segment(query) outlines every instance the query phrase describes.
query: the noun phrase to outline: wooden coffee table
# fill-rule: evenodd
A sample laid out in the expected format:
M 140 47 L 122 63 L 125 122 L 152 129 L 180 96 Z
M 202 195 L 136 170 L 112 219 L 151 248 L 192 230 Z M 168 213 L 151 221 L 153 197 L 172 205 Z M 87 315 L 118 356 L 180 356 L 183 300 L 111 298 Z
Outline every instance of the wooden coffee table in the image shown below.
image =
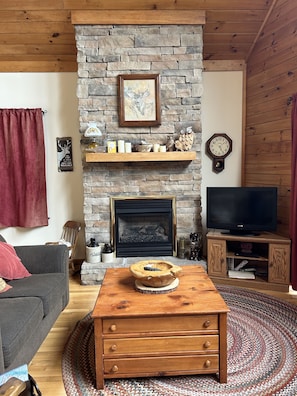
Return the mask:
M 128 268 L 107 269 L 92 315 L 94 322 L 96 373 L 96 383 L 97 389 L 104 389 L 104 379 L 137 377 L 205 374 L 218 373 L 220 383 L 227 383 L 227 313 L 229 309 L 202 266 L 183 266 L 179 278 L 180 282 L 176 290 L 165 294 L 150 294 L 142 293 L 136 290 L 134 280 Z

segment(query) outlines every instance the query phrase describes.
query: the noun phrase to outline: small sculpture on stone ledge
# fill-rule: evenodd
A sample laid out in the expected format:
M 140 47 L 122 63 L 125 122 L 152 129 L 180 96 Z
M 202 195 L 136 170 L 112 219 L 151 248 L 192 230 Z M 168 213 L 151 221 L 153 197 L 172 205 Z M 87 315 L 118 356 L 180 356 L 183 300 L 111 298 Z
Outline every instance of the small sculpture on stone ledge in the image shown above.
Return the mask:
M 200 260 L 201 258 L 202 239 L 202 234 L 200 233 L 191 233 L 190 236 L 190 255 L 189 259 L 192 260 Z
M 186 128 L 186 132 L 182 129 L 179 136 L 178 140 L 175 141 L 175 147 L 177 151 L 187 151 L 191 150 L 194 140 L 194 133 L 191 126 Z
M 174 138 L 170 135 L 168 135 L 167 138 L 166 147 L 166 151 L 170 152 L 174 150 L 175 145 Z

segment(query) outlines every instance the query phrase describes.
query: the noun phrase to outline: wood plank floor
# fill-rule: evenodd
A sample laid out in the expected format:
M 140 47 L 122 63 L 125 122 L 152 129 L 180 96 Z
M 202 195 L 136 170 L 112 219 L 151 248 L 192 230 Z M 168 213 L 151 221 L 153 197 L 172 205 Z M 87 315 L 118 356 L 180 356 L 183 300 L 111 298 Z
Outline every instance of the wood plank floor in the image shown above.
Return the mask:
M 78 321 L 88 314 L 93 309 L 100 286 L 84 286 L 80 285 L 80 279 L 78 274 L 74 276 L 70 274 L 70 302 L 66 308 L 59 317 L 55 324 L 29 366 L 29 372 L 35 379 L 39 387 L 42 392 L 43 396 L 66 396 L 62 379 L 61 360 L 64 346 L 70 334 Z
M 70 275 L 70 301 L 63 313 L 59 317 L 51 331 L 35 356 L 29 367 L 29 372 L 36 380 L 42 392 L 43 396 L 66 396 L 62 380 L 61 363 L 62 355 L 64 346 L 70 334 L 77 322 L 90 312 L 93 308 L 100 286 L 84 286 L 80 285 L 79 275 Z M 287 293 L 259 290 L 265 293 L 282 299 L 288 301 L 297 305 L 297 292 L 293 291 Z

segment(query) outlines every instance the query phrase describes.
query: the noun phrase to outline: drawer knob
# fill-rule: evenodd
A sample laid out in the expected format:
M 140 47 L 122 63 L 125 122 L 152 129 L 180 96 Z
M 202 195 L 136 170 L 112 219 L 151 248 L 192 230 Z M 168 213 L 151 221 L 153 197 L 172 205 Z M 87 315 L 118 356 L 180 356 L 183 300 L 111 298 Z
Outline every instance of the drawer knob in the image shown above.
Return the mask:
M 118 329 L 117 328 L 116 324 L 112 324 L 110 327 L 110 329 L 113 333 L 114 332 Z
M 113 351 L 116 351 L 117 349 L 117 345 L 115 344 L 114 343 L 111 347 L 112 352 Z
M 208 368 L 211 366 L 211 361 L 210 360 L 206 360 L 205 363 L 205 367 Z
M 119 371 L 119 369 L 117 365 L 114 365 L 112 368 L 112 372 L 114 372 L 114 373 Z
M 206 320 L 204 323 L 204 327 L 207 328 L 209 327 L 211 323 L 210 320 Z
M 210 341 L 206 341 L 204 344 L 205 349 L 206 348 L 209 348 L 211 346 L 211 342 Z

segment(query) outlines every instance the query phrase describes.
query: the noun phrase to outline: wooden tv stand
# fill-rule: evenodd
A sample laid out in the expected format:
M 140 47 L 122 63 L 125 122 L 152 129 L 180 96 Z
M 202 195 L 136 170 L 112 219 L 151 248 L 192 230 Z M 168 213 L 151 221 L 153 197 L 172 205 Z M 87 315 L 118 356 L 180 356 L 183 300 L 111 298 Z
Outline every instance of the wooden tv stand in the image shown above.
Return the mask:
M 263 233 L 256 236 L 242 236 L 227 234 L 223 234 L 218 231 L 212 231 L 207 234 L 207 254 L 208 274 L 214 282 L 233 284 L 239 286 L 280 291 L 288 291 L 290 283 L 290 239 L 270 233 Z M 235 267 L 243 260 L 248 260 L 248 266 L 256 269 L 256 278 L 252 280 L 250 279 L 236 279 L 228 277 L 228 269 L 230 269 L 230 265 Z

